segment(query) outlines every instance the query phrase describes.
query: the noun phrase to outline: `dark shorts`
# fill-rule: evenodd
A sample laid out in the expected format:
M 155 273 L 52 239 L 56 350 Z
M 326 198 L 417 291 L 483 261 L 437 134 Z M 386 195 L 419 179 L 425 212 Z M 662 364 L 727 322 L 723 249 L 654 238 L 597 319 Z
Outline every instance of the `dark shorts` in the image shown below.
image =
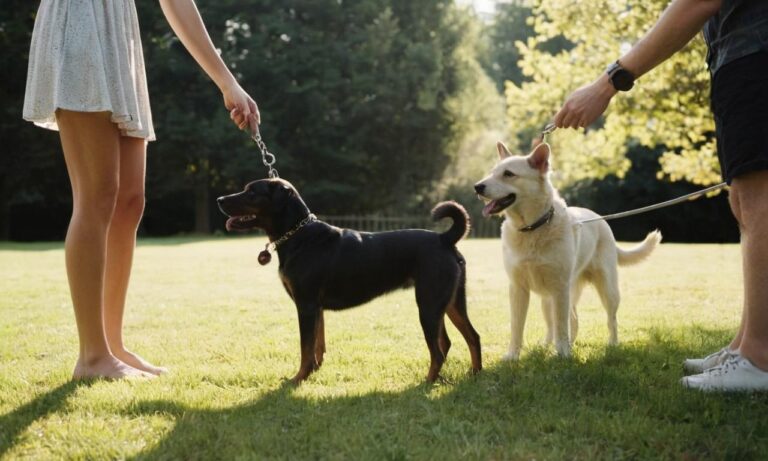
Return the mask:
M 717 149 L 723 178 L 730 184 L 734 178 L 753 171 L 768 170 L 768 51 L 762 51 L 744 57 L 727 64 L 717 71 L 712 84 L 711 101 L 716 127 Z

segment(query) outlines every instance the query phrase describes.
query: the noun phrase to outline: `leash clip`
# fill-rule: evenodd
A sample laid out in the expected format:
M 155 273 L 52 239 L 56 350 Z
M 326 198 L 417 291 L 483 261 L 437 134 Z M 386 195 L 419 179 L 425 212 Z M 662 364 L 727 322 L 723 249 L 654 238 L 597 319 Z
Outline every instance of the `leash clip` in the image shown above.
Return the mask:
M 268 149 L 261 136 L 260 131 L 257 129 L 255 133 L 252 134 L 252 139 L 257 145 L 261 153 L 262 158 L 262 162 L 268 169 L 268 177 L 273 179 L 275 178 L 279 178 L 278 170 L 272 166 L 276 163 L 276 157 Z
M 553 121 L 545 125 L 541 132 L 541 137 L 542 143 L 547 141 L 546 140 L 546 136 L 550 134 L 558 128 L 556 126 Z

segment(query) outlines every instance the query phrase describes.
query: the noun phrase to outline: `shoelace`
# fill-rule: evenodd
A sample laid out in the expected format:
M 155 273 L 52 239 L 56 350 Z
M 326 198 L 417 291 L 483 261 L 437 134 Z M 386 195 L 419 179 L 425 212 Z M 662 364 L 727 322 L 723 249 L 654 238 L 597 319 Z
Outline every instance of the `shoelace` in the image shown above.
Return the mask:
M 737 369 L 740 361 L 743 359 L 737 354 L 728 353 L 729 357 L 720 365 L 711 368 L 705 371 L 706 374 L 713 376 L 720 376 Z

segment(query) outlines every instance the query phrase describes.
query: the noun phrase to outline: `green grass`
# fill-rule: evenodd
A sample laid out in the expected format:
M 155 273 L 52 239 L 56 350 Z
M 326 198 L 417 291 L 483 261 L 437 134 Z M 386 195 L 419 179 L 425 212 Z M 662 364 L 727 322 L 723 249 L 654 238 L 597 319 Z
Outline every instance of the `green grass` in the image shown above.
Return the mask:
M 448 384 L 425 385 L 428 355 L 419 326 L 412 290 L 393 293 L 354 310 L 326 313 L 328 351 L 323 368 L 297 389 L 284 383 L 298 369 L 298 330 L 295 310 L 279 281 L 276 262 L 261 268 L 255 259 L 264 242 L 262 238 L 144 240 L 137 251 L 125 329 L 127 341 L 136 352 L 172 369 L 172 374 L 153 381 L 74 383 L 68 381 L 76 356 L 77 340 L 59 244 L 0 244 L 0 458 L 73 459 L 133 458 L 169 459 L 765 459 L 768 455 L 768 398 L 764 395 L 707 395 L 680 389 L 681 360 L 715 351 L 729 340 L 740 317 L 740 254 L 737 246 L 663 244 L 646 264 L 621 270 L 620 346 L 608 349 L 605 315 L 593 290 L 586 291 L 580 307 L 580 333 L 572 360 L 556 359 L 551 351 L 534 346 L 545 330 L 536 298 L 529 311 L 525 353 L 518 364 L 500 362 L 508 341 L 509 315 L 498 240 L 461 241 L 460 248 L 468 260 L 469 315 L 482 338 L 485 371 L 471 378 L 468 349 L 453 326 L 448 330 L 454 344 L 443 372 Z

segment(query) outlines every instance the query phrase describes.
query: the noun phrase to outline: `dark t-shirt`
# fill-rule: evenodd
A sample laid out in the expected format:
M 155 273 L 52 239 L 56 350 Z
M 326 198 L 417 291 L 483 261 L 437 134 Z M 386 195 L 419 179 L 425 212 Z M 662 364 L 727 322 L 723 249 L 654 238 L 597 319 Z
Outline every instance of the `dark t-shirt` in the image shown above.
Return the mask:
M 762 50 L 768 50 L 768 0 L 723 0 L 720 11 L 705 24 L 703 31 L 708 47 L 707 61 L 712 77 L 723 66 L 734 60 Z

